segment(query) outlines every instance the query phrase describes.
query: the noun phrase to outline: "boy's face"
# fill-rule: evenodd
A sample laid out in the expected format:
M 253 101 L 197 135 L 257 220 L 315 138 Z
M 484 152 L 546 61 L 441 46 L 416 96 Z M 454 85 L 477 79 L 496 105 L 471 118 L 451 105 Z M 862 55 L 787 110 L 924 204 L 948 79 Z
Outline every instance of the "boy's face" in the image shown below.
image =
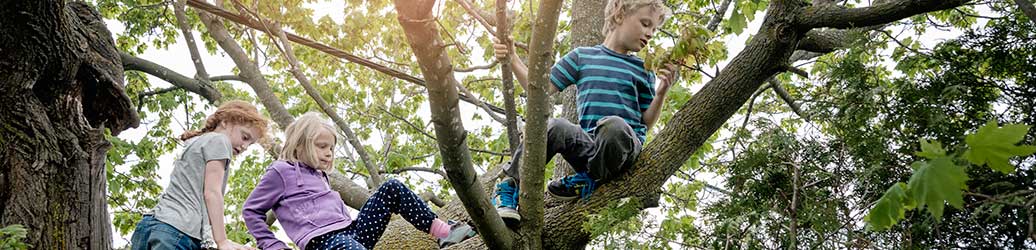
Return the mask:
M 661 15 L 660 11 L 655 8 L 649 6 L 645 6 L 638 9 L 627 15 L 621 19 L 617 27 L 612 31 L 619 42 L 619 48 L 627 51 L 617 51 L 621 53 L 638 52 L 644 48 L 653 35 L 660 24 Z

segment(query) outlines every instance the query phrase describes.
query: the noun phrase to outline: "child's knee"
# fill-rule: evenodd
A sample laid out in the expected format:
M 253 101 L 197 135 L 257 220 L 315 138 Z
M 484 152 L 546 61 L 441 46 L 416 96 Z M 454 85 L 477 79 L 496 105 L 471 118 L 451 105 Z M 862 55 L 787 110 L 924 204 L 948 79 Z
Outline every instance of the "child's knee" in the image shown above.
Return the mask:
M 385 181 L 385 182 L 381 187 L 382 189 L 389 188 L 397 190 L 400 190 L 401 188 L 405 188 L 405 185 L 401 182 L 395 179 L 389 179 Z
M 622 137 L 626 137 L 633 138 L 633 133 L 632 128 L 627 124 L 623 118 L 616 116 L 608 116 L 598 120 L 598 125 L 596 129 L 596 135 L 598 138 L 607 137 L 611 138 Z

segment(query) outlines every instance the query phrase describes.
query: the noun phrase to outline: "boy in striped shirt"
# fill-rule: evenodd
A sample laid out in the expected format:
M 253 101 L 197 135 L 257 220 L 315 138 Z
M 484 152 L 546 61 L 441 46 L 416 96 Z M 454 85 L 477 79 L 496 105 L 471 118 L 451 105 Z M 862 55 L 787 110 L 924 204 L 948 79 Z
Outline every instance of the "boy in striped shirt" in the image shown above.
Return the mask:
M 635 162 L 645 140 L 647 131 L 658 119 L 668 90 L 674 76 L 675 66 L 669 65 L 658 71 L 657 88 L 655 74 L 645 71 L 643 60 L 630 54 L 642 50 L 670 11 L 660 0 L 610 0 L 605 11 L 606 22 L 603 30 L 606 35 L 604 43 L 596 46 L 576 48 L 555 63 L 551 69 L 550 80 L 556 88 L 550 88 L 552 93 L 574 85 L 577 89 L 577 100 L 579 119 L 578 125 L 563 119 L 552 118 L 548 121 L 547 136 L 547 160 L 560 153 L 573 167 L 575 174 L 550 182 L 547 189 L 551 195 L 563 200 L 586 199 L 600 182 L 612 179 Z M 520 219 L 517 210 L 518 199 L 519 163 L 523 149 L 519 147 L 514 154 L 510 164 L 504 166 L 506 178 L 496 185 L 496 194 L 493 200 L 501 217 L 510 225 L 515 225 Z M 511 52 L 511 64 L 516 79 L 523 87 L 528 88 L 528 69 L 506 45 L 497 43 L 494 47 L 497 57 L 502 59 Z

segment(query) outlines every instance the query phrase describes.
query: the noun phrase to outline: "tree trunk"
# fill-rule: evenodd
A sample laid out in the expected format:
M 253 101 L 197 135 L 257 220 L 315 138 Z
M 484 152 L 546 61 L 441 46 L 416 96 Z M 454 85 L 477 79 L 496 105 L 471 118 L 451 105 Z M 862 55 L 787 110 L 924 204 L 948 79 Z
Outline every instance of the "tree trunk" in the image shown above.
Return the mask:
M 571 9 L 572 19 L 572 25 L 570 30 L 571 48 L 574 49 L 579 47 L 592 46 L 603 43 L 605 34 L 601 33 L 605 22 L 605 5 L 607 1 L 595 0 L 574 0 L 571 6 L 578 6 L 580 7 Z M 560 118 L 565 119 L 575 124 L 578 124 L 578 113 L 576 105 L 576 88 L 572 87 L 566 89 L 556 96 L 562 104 L 562 108 Z M 555 159 L 555 165 L 552 176 L 554 180 L 574 173 L 570 165 L 561 157 Z
M 400 23 L 405 31 L 408 43 L 413 50 L 427 85 L 432 121 L 434 125 L 441 158 L 449 180 L 479 232 L 480 237 L 495 249 L 511 249 L 514 243 L 512 231 L 508 230 L 485 194 L 474 170 L 466 140 L 467 134 L 461 121 L 458 103 L 459 97 L 451 63 L 446 53 L 444 43 L 441 38 L 432 15 L 433 0 L 394 0 Z
M 98 12 L 83 3 L 54 0 L 11 1 L 0 13 L 7 20 L 0 28 L 0 95 L 4 103 L 0 111 L 0 195 L 0 225 L 22 224 L 28 231 L 27 243 L 36 249 L 109 249 L 111 245 L 111 224 L 107 211 L 105 159 L 110 143 L 104 137 L 106 127 L 113 135 L 138 124 L 139 120 L 123 90 L 123 78 L 121 61 L 113 40 Z
M 552 106 L 547 95 L 549 88 L 555 88 L 548 78 L 552 62 L 554 42 L 562 0 L 542 0 L 537 11 L 532 31 L 529 54 L 529 79 L 528 100 L 526 106 L 526 116 L 528 120 L 525 130 L 524 151 L 521 161 L 520 175 L 524 177 L 520 183 L 520 195 L 519 203 L 521 219 L 521 224 L 520 228 L 522 249 L 542 249 L 542 244 L 544 191 L 545 187 L 544 174 L 546 160 L 547 120 L 551 115 Z

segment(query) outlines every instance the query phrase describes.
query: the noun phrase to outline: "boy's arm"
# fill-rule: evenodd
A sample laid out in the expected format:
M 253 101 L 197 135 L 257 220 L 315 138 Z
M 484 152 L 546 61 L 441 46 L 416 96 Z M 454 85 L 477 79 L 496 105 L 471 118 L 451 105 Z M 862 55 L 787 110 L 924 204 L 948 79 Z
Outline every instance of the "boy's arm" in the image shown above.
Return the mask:
M 257 246 L 262 249 L 291 249 L 284 243 L 277 239 L 266 223 L 266 214 L 282 197 L 284 190 L 283 180 L 277 169 L 269 168 L 258 183 L 244 203 L 243 207 L 242 216 L 250 234 L 256 239 Z
M 526 65 L 520 60 L 516 53 L 512 51 L 510 57 L 510 64 L 512 72 L 515 78 L 524 89 L 528 89 L 528 69 Z
M 643 117 L 644 123 L 646 127 L 646 130 L 650 130 L 657 121 L 660 116 L 661 111 L 664 105 L 666 96 L 675 74 L 678 68 L 671 64 L 666 64 L 665 68 L 659 70 L 658 81 L 658 86 L 656 90 L 656 95 L 652 101 L 648 109 L 644 112 Z
M 500 60 L 505 58 L 505 55 L 510 54 L 510 64 L 512 73 L 523 89 L 528 90 L 529 78 L 528 68 L 519 58 L 515 51 L 509 50 L 507 45 L 499 43 L 499 40 L 494 39 L 494 49 L 496 57 Z M 560 91 L 556 88 L 547 88 L 547 94 L 552 95 Z M 514 47 L 512 44 L 510 48 Z

